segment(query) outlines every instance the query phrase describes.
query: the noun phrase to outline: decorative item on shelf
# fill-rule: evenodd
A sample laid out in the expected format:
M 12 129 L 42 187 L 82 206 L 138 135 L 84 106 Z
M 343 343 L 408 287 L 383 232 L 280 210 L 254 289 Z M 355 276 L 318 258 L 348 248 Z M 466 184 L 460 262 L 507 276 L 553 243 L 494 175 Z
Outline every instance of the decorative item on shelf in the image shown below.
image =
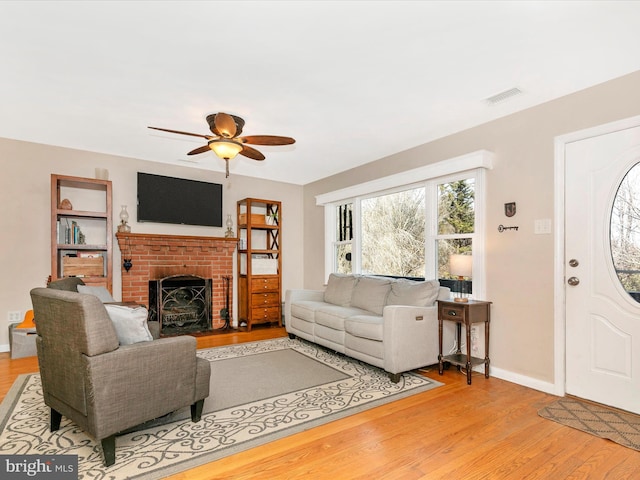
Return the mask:
M 228 238 L 233 238 L 235 235 L 232 228 L 233 226 L 233 221 L 230 213 L 229 215 L 228 213 L 226 223 L 227 229 L 225 233 L 225 237 Z
M 270 226 L 274 226 L 278 224 L 278 216 L 277 212 L 272 212 L 266 215 L 265 216 L 265 223 Z
M 59 205 L 59 209 L 64 210 L 72 210 L 73 208 L 72 204 L 69 199 L 68 199 L 64 198 L 66 199 L 61 200 Z
M 472 255 L 458 254 L 452 254 L 449 259 L 449 273 L 453 276 L 457 277 L 458 284 L 457 295 L 454 299 L 455 302 L 465 303 L 468 302 L 468 298 L 464 289 L 464 277 L 471 278 L 472 276 Z
M 119 217 L 120 217 L 121 221 L 120 225 L 118 226 L 117 231 L 123 233 L 127 233 L 131 232 L 131 227 L 127 224 L 129 217 L 129 216 L 126 205 L 122 205 Z

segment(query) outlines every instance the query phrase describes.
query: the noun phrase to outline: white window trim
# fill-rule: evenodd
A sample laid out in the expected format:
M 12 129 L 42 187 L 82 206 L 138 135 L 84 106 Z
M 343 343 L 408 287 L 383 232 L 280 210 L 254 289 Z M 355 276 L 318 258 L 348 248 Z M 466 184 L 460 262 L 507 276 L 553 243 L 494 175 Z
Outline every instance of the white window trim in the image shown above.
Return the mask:
M 344 202 L 355 197 L 364 196 L 394 188 L 413 184 L 448 175 L 478 168 L 493 169 L 493 153 L 486 150 L 480 150 L 475 152 L 420 167 L 342 189 L 322 194 L 316 196 L 316 205 L 321 206 L 338 202 Z
M 471 153 L 403 172 L 316 196 L 316 205 L 325 207 L 325 281 L 334 270 L 333 256 L 335 225 L 336 219 L 335 204 L 354 202 L 354 227 L 359 233 L 359 202 L 355 201 L 357 197 L 368 196 L 395 188 L 409 186 L 422 182 L 431 182 L 450 175 L 458 178 L 472 171 L 476 182 L 476 203 L 481 207 L 476 209 L 476 229 L 473 239 L 473 271 L 481 273 L 474 280 L 474 298 L 485 298 L 485 285 L 484 232 L 486 201 L 485 170 L 493 168 L 494 153 L 484 150 L 480 150 Z M 433 212 L 427 212 L 428 227 L 426 233 L 431 238 L 435 234 Z M 351 255 L 354 260 L 359 258 L 357 235 L 354 234 L 354 242 Z M 425 252 L 427 262 L 433 263 L 433 258 Z M 428 204 L 435 205 L 429 201 L 429 187 L 426 194 Z M 427 264 L 426 268 L 436 268 Z

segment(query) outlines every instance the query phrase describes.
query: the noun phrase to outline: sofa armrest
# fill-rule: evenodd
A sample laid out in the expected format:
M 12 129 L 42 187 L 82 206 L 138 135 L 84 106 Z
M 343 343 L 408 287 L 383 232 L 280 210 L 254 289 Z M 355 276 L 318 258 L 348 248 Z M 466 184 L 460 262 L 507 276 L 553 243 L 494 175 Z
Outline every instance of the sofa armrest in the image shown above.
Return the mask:
M 285 298 L 285 302 L 289 302 L 301 300 L 316 301 L 324 301 L 324 290 L 295 289 L 291 289 L 286 291 Z
M 384 369 L 391 373 L 400 373 L 439 362 L 437 306 L 422 307 L 404 306 L 393 305 L 385 307 L 383 313 L 383 325 Z M 453 329 L 447 324 L 443 340 L 443 349 L 446 353 L 451 347 L 453 340 Z
M 285 325 L 290 325 L 291 319 L 291 303 L 295 301 L 299 301 L 303 300 L 308 301 L 324 301 L 324 290 L 295 289 L 288 289 L 285 294 Z
M 197 365 L 196 354 L 196 338 L 189 336 L 180 336 L 122 346 L 116 350 L 100 355 L 85 358 L 87 372 L 86 379 L 89 383 L 86 387 L 88 410 L 99 412 L 96 425 L 91 425 L 89 429 L 99 438 L 103 438 L 131 426 L 178 409 L 195 402 Z

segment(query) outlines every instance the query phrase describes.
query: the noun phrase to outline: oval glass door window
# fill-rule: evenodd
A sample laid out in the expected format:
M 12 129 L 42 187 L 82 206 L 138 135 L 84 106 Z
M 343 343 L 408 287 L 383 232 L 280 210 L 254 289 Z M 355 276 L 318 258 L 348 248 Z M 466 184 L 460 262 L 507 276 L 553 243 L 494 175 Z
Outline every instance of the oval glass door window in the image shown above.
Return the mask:
M 635 300 L 640 303 L 640 163 L 636 163 L 628 172 L 623 179 L 616 194 L 611 215 L 610 228 L 610 240 L 613 264 L 618 278 L 626 292 Z

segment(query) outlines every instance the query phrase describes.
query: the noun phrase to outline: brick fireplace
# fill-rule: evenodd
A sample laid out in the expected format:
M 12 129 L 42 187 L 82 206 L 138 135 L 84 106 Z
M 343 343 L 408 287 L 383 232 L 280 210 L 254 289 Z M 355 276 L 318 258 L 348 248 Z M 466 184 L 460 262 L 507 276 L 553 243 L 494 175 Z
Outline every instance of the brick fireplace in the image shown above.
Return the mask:
M 132 266 L 127 273 L 121 261 L 122 287 L 122 302 L 135 302 L 149 307 L 149 282 L 177 275 L 194 276 L 211 279 L 211 301 L 212 329 L 224 327 L 225 322 L 220 315 L 220 310 L 225 308 L 226 286 L 225 277 L 233 277 L 234 252 L 237 244 L 237 238 L 163 235 L 153 234 L 125 233 L 119 232 L 116 235 L 123 261 L 129 258 Z M 233 297 L 233 281 L 229 285 L 230 310 Z

